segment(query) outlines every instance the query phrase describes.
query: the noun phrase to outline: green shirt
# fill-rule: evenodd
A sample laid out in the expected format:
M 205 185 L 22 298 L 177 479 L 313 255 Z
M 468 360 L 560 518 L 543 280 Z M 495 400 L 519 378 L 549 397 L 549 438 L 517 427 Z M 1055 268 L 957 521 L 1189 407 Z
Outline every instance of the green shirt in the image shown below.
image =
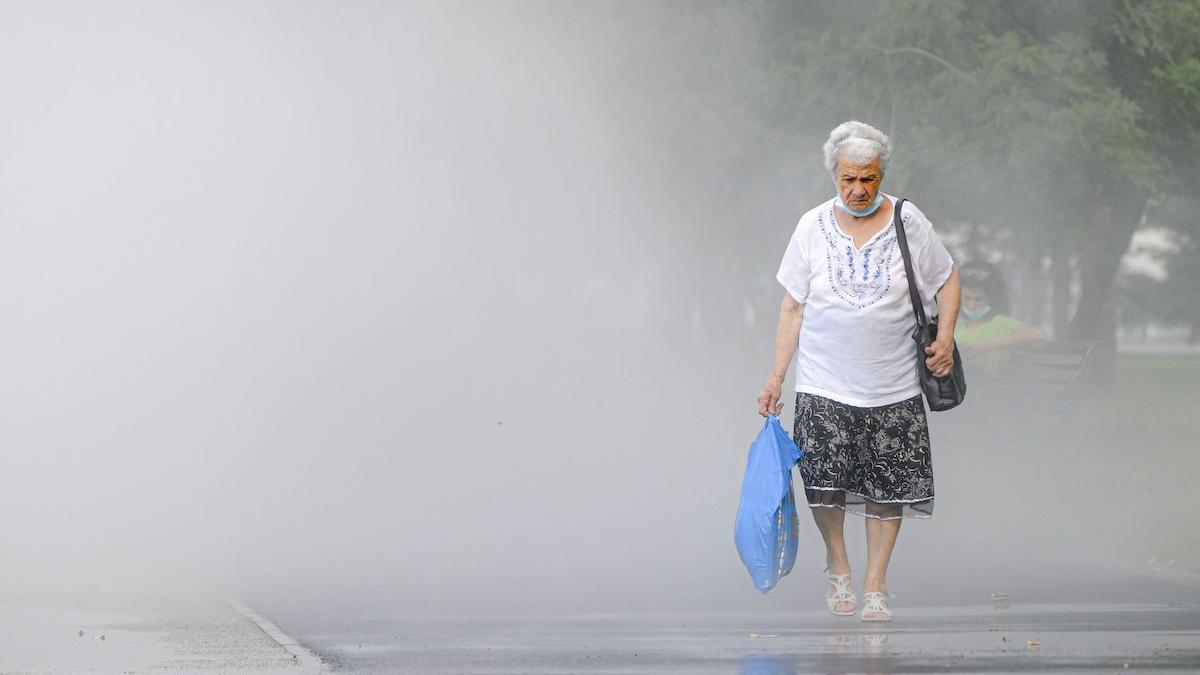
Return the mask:
M 982 322 L 961 321 L 956 324 L 954 337 L 958 344 L 968 345 L 1013 335 L 1020 328 L 1021 322 L 1015 318 L 1007 315 L 997 314 Z M 990 375 L 995 373 L 1010 350 L 1003 348 L 995 348 L 963 358 L 972 367 L 982 370 Z

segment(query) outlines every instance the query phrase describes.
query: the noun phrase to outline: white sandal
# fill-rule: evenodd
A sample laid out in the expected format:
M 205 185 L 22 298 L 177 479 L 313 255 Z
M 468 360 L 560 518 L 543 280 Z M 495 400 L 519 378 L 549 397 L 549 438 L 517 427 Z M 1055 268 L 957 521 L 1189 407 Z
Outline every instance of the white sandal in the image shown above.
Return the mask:
M 892 612 L 888 605 L 889 594 L 878 592 L 864 592 L 864 605 L 860 614 L 861 621 L 866 622 L 889 622 L 892 618 Z M 867 613 L 878 615 L 877 616 L 868 618 Z
M 838 616 L 852 616 L 857 608 L 857 598 L 850 588 L 851 572 L 839 575 L 829 574 L 828 582 L 834 589 L 834 595 L 824 598 L 829 611 Z M 847 603 L 854 606 L 848 611 L 840 611 L 836 609 L 839 603 Z M 826 568 L 825 572 L 829 572 L 829 568 Z

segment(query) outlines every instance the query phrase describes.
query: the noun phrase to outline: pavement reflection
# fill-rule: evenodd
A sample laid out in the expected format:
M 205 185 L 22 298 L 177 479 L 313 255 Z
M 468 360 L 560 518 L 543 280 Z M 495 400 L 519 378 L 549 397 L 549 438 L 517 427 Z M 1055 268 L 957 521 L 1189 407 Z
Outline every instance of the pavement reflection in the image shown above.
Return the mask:
M 882 675 L 894 672 L 889 661 L 895 636 L 889 627 L 882 628 L 875 626 L 865 630 L 851 627 L 836 629 L 825 637 L 814 662 L 812 653 L 791 654 L 754 655 L 744 659 L 739 672 L 743 675 L 796 675 L 815 671 L 830 674 L 866 673 L 872 675 Z

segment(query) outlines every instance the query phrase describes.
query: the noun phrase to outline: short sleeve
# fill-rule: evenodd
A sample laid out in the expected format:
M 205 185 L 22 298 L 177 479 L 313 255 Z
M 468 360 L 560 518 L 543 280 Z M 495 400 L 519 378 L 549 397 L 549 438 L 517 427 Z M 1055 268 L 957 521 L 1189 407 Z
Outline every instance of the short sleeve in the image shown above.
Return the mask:
M 810 288 L 811 268 L 809 261 L 807 248 L 804 244 L 802 234 L 803 228 L 798 226 L 787 246 L 776 277 L 779 282 L 788 292 L 796 302 L 803 304 L 807 302 Z
M 1022 323 L 1016 318 L 1002 314 L 995 315 L 990 323 L 994 325 L 993 332 L 989 337 L 1007 337 L 1017 332 Z
M 952 256 L 922 212 L 915 207 L 911 207 L 913 212 L 909 218 L 905 218 L 906 232 L 921 293 L 927 305 L 932 305 L 936 294 L 948 279 L 952 271 L 954 263 Z M 910 207 L 907 204 L 904 211 L 907 216 Z

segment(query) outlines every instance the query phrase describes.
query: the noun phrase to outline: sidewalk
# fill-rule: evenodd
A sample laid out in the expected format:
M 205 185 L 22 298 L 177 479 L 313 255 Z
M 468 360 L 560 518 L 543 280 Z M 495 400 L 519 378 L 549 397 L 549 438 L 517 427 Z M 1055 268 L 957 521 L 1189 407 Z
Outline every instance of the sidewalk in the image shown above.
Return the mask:
M 196 595 L 164 597 L 158 596 L 41 600 L 0 598 L 0 673 L 72 673 L 213 672 L 250 674 L 287 673 L 298 675 L 322 671 L 320 661 L 246 606 L 214 596 Z

